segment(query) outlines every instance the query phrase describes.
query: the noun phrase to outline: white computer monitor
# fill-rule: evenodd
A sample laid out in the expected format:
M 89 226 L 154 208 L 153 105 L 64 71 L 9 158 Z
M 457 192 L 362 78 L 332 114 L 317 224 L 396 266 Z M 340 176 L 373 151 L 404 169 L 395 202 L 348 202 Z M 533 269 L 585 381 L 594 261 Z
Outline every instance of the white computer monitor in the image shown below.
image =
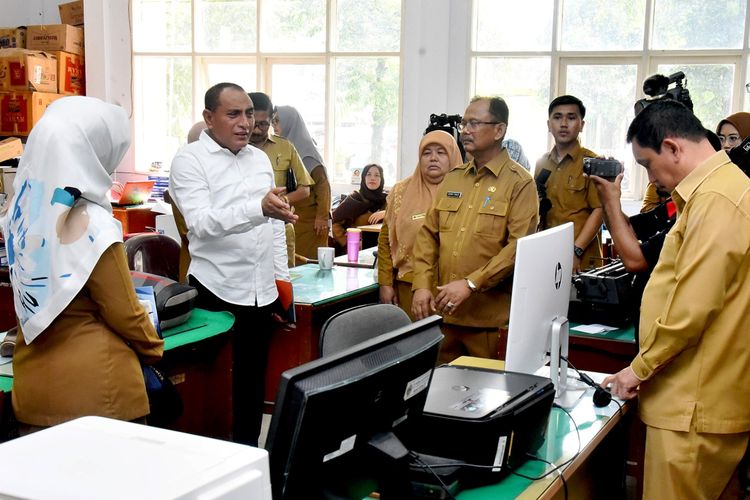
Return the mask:
M 568 338 L 568 322 L 567 318 L 570 295 L 574 239 L 573 223 L 567 223 L 519 239 L 517 243 L 505 364 L 506 371 L 535 374 L 549 362 L 550 374 L 558 398 L 565 392 L 567 378 L 567 362 L 561 356 L 567 358 Z

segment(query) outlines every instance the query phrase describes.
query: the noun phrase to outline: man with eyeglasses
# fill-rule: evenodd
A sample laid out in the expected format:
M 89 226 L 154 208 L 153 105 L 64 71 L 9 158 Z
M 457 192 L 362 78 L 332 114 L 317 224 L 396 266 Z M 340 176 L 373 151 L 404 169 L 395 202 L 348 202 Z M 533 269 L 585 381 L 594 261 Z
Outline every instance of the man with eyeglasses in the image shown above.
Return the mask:
M 441 328 L 445 336 L 441 348 L 439 362 L 448 362 L 462 355 L 497 359 L 499 328 L 506 325 L 509 319 L 511 280 L 517 239 L 535 232 L 538 220 L 538 199 L 533 179 L 526 169 L 511 159 L 502 142 L 506 133 L 509 112 L 506 102 L 500 97 L 474 97 L 467 108 L 460 126 L 461 140 L 467 153 L 473 155 L 471 161 L 450 171 L 440 185 L 417 238 L 414 251 L 413 315 L 420 320 L 436 312 L 443 315 L 444 322 Z
M 293 144 L 285 139 L 269 132 L 273 111 L 273 105 L 269 96 L 261 92 L 253 92 L 248 94 L 255 107 L 255 125 L 250 134 L 249 143 L 265 152 L 271 163 L 274 172 L 275 186 L 280 187 L 287 187 L 286 199 L 291 206 L 310 196 L 310 187 L 315 183 L 304 166 Z M 288 266 L 292 268 L 295 264 L 295 232 L 293 224 L 286 224 L 286 233 L 288 260 Z M 297 188 L 290 191 L 290 175 L 294 176 L 292 186 Z
M 555 227 L 571 221 L 574 225 L 574 254 L 573 271 L 578 272 L 590 266 L 596 266 L 602 264 L 601 242 L 602 208 L 595 186 L 583 173 L 583 157 L 597 157 L 596 153 L 581 146 L 578 137 L 584 126 L 585 108 L 581 100 L 571 95 L 565 95 L 555 98 L 550 104 L 548 110 L 548 129 L 555 142 L 554 148 L 537 162 L 534 175 L 535 179 L 546 187 L 546 195 L 552 206 L 543 218 L 543 229 Z

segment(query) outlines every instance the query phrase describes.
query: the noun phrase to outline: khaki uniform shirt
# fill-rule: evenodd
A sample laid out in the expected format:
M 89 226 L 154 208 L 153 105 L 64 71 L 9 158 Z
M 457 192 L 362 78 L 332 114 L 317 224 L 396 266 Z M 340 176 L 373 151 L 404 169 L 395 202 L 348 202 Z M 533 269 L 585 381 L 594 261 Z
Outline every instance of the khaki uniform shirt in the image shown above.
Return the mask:
M 286 187 L 288 170 L 291 167 L 296 179 L 297 186 L 312 186 L 314 182 L 305 168 L 293 144 L 284 138 L 274 135 L 270 135 L 267 141 L 259 148 L 266 153 L 272 165 L 274 177 L 274 183 L 276 187 Z M 285 225 L 285 232 L 287 245 L 288 267 L 294 267 L 295 263 L 295 229 L 293 224 L 289 223 Z
M 644 194 L 642 202 L 642 206 L 639 212 L 644 213 L 650 211 L 657 207 L 661 204 L 669 199 L 669 196 L 661 196 L 657 190 L 656 185 L 652 183 L 649 183 Z
M 715 154 L 683 179 L 671 195 L 679 211 L 677 221 L 667 236 L 657 264 L 643 294 L 640 324 L 640 351 L 631 364 L 634 374 L 643 381 L 639 392 L 641 417 L 646 425 L 678 431 L 688 431 L 693 418 L 698 432 L 715 433 L 736 433 L 750 431 L 750 279 L 750 181 L 721 151 Z
M 101 416 L 123 420 L 132 420 L 149 414 L 149 404 L 144 383 L 141 364 L 153 364 L 162 357 L 164 341 L 160 339 L 135 294 L 128 268 L 123 243 L 115 243 L 102 254 L 83 288 L 49 326 L 30 344 L 26 344 L 20 327 L 13 359 L 14 379 L 12 397 L 15 414 L 20 422 L 37 426 L 50 426 L 87 415 Z
M 565 155 L 560 162 L 556 162 L 554 149 L 545 155 L 537 162 L 534 177 L 536 178 L 541 170 L 545 169 L 551 172 L 546 183 L 547 196 L 552 203 L 552 207 L 546 215 L 546 225 L 543 229 L 555 227 L 571 221 L 574 225 L 574 239 L 578 237 L 586 221 L 593 210 L 602 206 L 595 186 L 583 173 L 583 157 L 597 157 L 595 153 L 583 147 L 578 143 L 572 152 Z M 596 236 L 584 250 L 584 254 L 581 260 L 583 268 L 591 265 L 598 266 L 602 265 L 600 245 L 600 231 L 597 231 Z
M 270 135 L 267 141 L 259 148 L 265 152 L 271 163 L 274 174 L 274 179 L 276 187 L 285 187 L 287 179 L 287 170 L 291 167 L 295 175 L 298 186 L 312 186 L 314 182 L 304 166 L 295 148 L 292 143 L 281 137 L 274 135 Z
M 514 265 L 517 239 L 534 232 L 538 223 L 538 198 L 534 182 L 528 171 L 508 157 L 508 152 L 504 149 L 485 166 L 479 167 L 473 161 L 450 171 L 439 187 L 432 206 L 428 211 L 415 243 L 413 290 L 424 288 L 432 289 L 435 282 L 441 285 L 468 277 L 478 288 L 457 310 L 455 314 L 444 316 L 445 323 L 475 327 L 502 327 L 508 322 L 512 282 L 510 278 Z

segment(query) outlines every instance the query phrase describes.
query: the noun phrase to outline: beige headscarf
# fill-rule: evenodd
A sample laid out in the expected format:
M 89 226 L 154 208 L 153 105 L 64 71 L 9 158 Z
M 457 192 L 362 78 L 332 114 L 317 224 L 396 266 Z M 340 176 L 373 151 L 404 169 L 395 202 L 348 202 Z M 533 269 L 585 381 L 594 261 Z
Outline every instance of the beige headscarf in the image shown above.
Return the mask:
M 449 154 L 449 170 L 463 163 L 458 146 L 454 138 L 446 132 L 437 130 L 424 135 L 419 146 L 418 160 L 414 173 L 409 177 L 401 181 L 395 186 L 388 198 L 387 205 L 386 222 L 389 229 L 389 240 L 394 268 L 398 269 L 398 277 L 403 277 L 412 272 L 412 251 L 417 234 L 423 224 L 425 214 L 432 204 L 438 185 L 429 183 L 424 177 L 419 161 L 425 148 L 431 144 L 440 144 Z

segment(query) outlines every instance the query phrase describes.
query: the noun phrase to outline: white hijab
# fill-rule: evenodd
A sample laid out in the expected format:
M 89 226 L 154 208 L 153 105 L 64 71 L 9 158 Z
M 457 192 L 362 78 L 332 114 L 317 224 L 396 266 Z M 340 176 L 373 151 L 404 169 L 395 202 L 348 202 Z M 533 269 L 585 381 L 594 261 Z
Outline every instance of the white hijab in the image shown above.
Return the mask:
M 121 108 L 90 97 L 74 96 L 59 99 L 49 106 L 30 134 L 13 185 L 15 191 L 2 222 L 6 242 L 15 309 L 26 342 L 31 343 L 64 310 L 85 284 L 103 252 L 115 242 L 122 241 L 121 225 L 113 216 L 107 193 L 112 184 L 111 175 L 130 145 L 130 129 L 127 113 Z
M 309 173 L 320 164 L 325 168 L 323 159 L 316 146 L 299 112 L 293 106 L 278 106 L 276 109 L 281 125 L 282 131 L 281 135 L 293 144 L 304 164 Z

